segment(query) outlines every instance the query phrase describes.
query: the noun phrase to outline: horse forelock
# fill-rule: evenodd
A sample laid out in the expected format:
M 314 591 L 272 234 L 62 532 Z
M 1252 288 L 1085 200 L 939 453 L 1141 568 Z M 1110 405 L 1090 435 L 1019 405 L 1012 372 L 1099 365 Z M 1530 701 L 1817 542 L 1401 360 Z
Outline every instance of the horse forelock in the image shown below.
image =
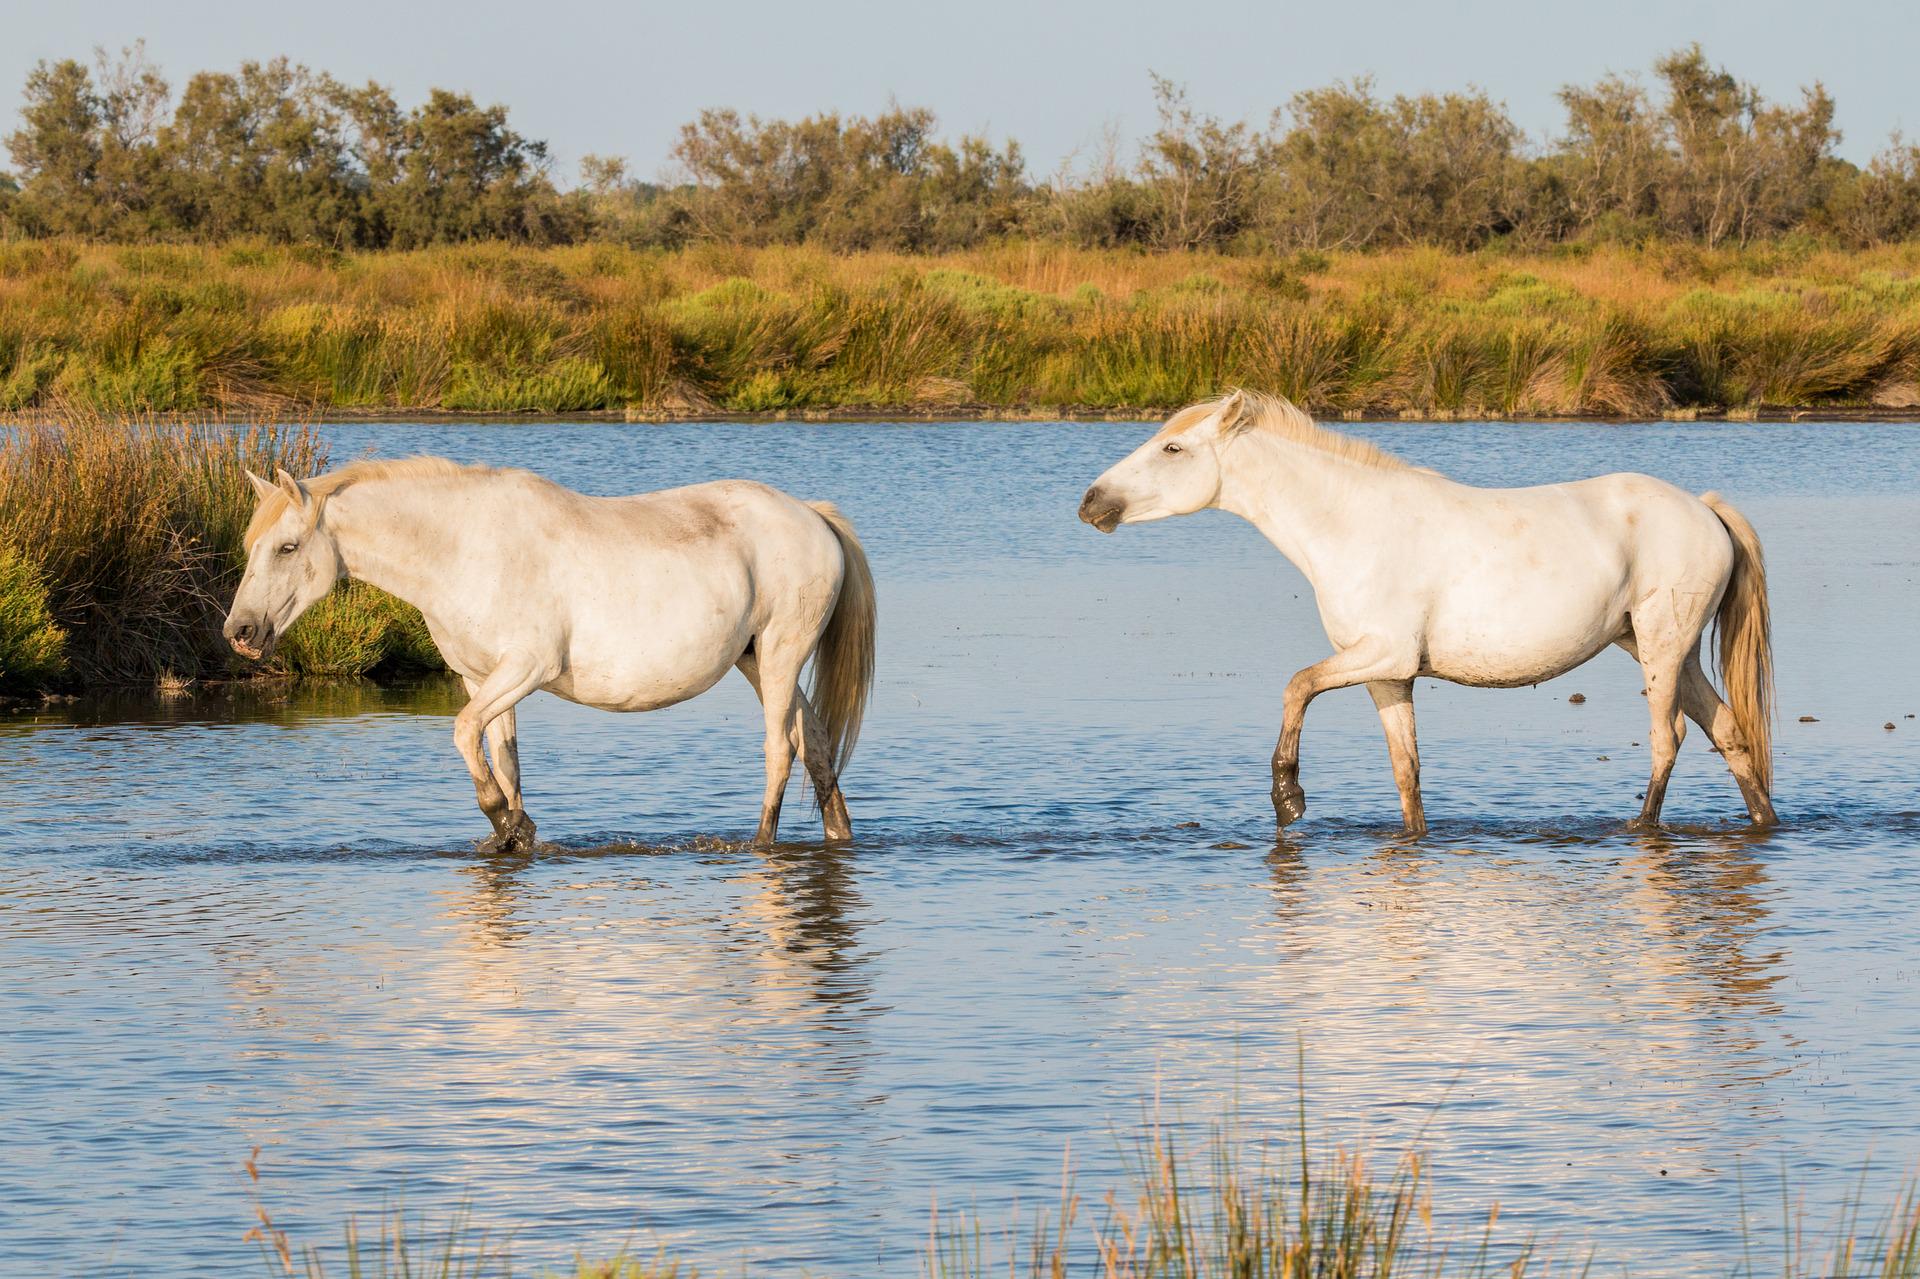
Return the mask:
M 424 455 L 398 459 L 369 459 L 352 462 L 336 470 L 302 481 L 306 489 L 316 497 L 330 495 L 352 484 L 387 479 L 425 479 L 463 475 L 479 476 L 501 474 L 499 470 L 482 464 L 466 465 L 443 458 Z M 291 501 L 285 492 L 277 490 L 261 500 L 247 526 L 243 544 L 248 550 L 283 517 Z
M 1172 416 L 1155 435 L 1156 439 L 1181 434 L 1200 425 L 1209 419 L 1221 406 L 1222 401 L 1205 401 L 1183 408 Z

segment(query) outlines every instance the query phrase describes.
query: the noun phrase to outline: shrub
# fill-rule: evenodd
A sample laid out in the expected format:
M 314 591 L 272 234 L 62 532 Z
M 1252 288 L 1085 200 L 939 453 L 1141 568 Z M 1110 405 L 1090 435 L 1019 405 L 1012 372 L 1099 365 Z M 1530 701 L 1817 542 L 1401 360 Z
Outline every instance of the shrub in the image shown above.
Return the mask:
M 15 693 L 35 691 L 49 686 L 67 673 L 64 633 L 53 622 L 46 585 L 36 568 L 8 545 L 0 544 L 0 692 Z
M 359 677 L 377 673 L 437 669 L 443 665 L 417 609 L 363 582 L 346 582 L 322 599 L 290 629 L 281 644 L 278 660 L 283 669 L 298 676 Z

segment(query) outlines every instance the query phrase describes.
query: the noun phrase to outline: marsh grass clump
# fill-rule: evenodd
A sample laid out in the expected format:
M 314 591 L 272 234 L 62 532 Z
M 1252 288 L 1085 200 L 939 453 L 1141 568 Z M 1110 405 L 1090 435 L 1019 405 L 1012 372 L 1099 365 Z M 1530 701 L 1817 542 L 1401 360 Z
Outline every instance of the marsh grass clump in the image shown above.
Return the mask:
M 243 533 L 256 501 L 244 472 L 313 474 L 325 465 L 324 447 L 311 427 L 182 425 L 150 420 L 118 423 L 99 415 L 75 415 L 63 423 L 19 425 L 0 435 L 0 688 L 17 693 L 70 683 L 79 686 L 172 684 L 252 672 L 235 665 L 220 634 L 220 623 L 244 565 Z M 349 586 L 328 599 L 295 629 L 272 672 L 348 676 L 440 666 L 418 612 L 367 586 Z
M 218 623 L 239 569 L 236 551 L 254 501 L 242 469 L 312 471 L 318 456 L 318 442 L 309 430 L 262 427 L 232 429 L 139 422 L 122 425 L 97 417 L 77 417 L 62 426 L 18 426 L 0 439 L 0 537 L 45 583 L 50 616 L 65 634 L 68 663 L 81 684 L 153 683 L 163 676 L 195 678 L 225 670 L 227 663 Z

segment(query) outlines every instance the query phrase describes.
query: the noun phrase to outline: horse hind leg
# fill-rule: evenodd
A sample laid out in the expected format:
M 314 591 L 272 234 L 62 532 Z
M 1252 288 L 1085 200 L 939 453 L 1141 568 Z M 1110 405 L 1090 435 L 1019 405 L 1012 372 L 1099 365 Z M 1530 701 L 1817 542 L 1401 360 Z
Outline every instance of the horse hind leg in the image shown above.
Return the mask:
M 763 633 L 755 639 L 754 652 L 735 664 L 754 686 L 762 702 L 765 727 L 764 744 L 766 771 L 766 784 L 754 844 L 763 847 L 771 846 L 776 838 L 786 787 L 791 775 L 792 762 L 799 749 L 798 720 L 799 678 L 806 654 L 799 646 Z
M 795 714 L 789 730 L 790 743 L 806 771 L 820 807 L 826 839 L 831 842 L 850 840 L 852 836 L 849 813 L 831 760 L 824 727 L 808 700 L 796 687 L 794 698 Z M 764 704 L 758 663 L 753 653 L 748 653 L 736 664 Z
M 1721 753 L 1741 791 L 1751 821 L 1758 826 L 1777 825 L 1777 816 L 1768 793 L 1757 777 L 1749 750 L 1729 707 L 1714 688 L 1701 666 L 1697 648 L 1687 659 L 1681 671 L 1681 697 L 1685 713 L 1699 724 Z
M 1682 674 L 1689 649 L 1665 636 L 1635 632 L 1616 641 L 1641 664 L 1649 715 L 1650 774 L 1640 813 L 1632 825 L 1644 829 L 1657 829 L 1671 775 L 1686 733 L 1685 720 L 1681 710 Z M 1697 651 L 1698 631 L 1694 632 L 1693 651 Z
M 812 786 L 821 811 L 825 839 L 830 842 L 844 842 L 852 839 L 850 818 L 829 750 L 826 729 L 804 693 L 796 693 L 797 718 L 795 744 Z

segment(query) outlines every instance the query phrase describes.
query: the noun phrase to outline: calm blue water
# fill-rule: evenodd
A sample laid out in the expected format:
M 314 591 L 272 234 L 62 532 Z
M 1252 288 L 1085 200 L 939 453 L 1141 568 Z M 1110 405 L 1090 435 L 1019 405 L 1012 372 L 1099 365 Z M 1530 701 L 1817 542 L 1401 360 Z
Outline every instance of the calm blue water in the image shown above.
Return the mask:
M 1084 484 L 1152 428 L 1106 424 L 329 427 L 333 459 L 422 451 L 531 467 L 590 492 L 622 492 L 740 474 L 844 505 L 869 547 L 882 592 L 882 658 L 872 717 L 847 782 L 858 844 L 748 852 L 761 778 L 759 710 L 741 680 L 670 712 L 620 718 L 537 696 L 521 714 L 528 809 L 557 848 L 531 860 L 482 860 L 472 843 L 487 831 L 449 737 L 457 689 L 326 688 L 103 701 L 0 721 L 0 1274 L 259 1275 L 243 1159 L 258 1145 L 265 1202 L 296 1238 L 323 1244 L 397 1195 L 436 1222 L 464 1202 L 528 1269 L 630 1244 L 760 1274 L 914 1274 L 932 1203 L 974 1206 L 992 1228 L 1055 1200 L 1066 1147 L 1088 1202 L 1122 1181 L 1123 1149 L 1150 1099 L 1197 1126 L 1232 1108 L 1255 1141 L 1291 1131 L 1300 1050 L 1314 1127 L 1328 1138 L 1433 1154 L 1439 1215 L 1464 1224 L 1500 1201 L 1499 1236 L 1596 1249 L 1600 1273 L 1726 1274 L 1738 1260 L 1742 1183 L 1764 1246 L 1785 1168 L 1811 1228 L 1825 1225 L 1870 1155 L 1869 1198 L 1920 1163 L 1920 674 L 1920 429 L 1892 425 L 1356 426 L 1356 432 L 1467 481 L 1522 484 L 1632 468 L 1728 494 L 1757 523 L 1771 558 L 1781 701 L 1778 834 L 1745 834 L 1736 790 L 1697 732 L 1686 743 L 1660 838 L 1626 833 L 1647 768 L 1637 668 L 1617 653 L 1537 690 L 1418 690 L 1430 838 L 1404 843 L 1376 717 L 1360 689 L 1323 697 L 1306 726 L 1307 820 L 1276 847 L 1265 776 L 1286 675 L 1327 652 L 1303 582 L 1249 527 L 1216 515 L 1097 535 L 1073 518 Z M 793 801 L 785 834 L 805 842 L 817 829 Z

